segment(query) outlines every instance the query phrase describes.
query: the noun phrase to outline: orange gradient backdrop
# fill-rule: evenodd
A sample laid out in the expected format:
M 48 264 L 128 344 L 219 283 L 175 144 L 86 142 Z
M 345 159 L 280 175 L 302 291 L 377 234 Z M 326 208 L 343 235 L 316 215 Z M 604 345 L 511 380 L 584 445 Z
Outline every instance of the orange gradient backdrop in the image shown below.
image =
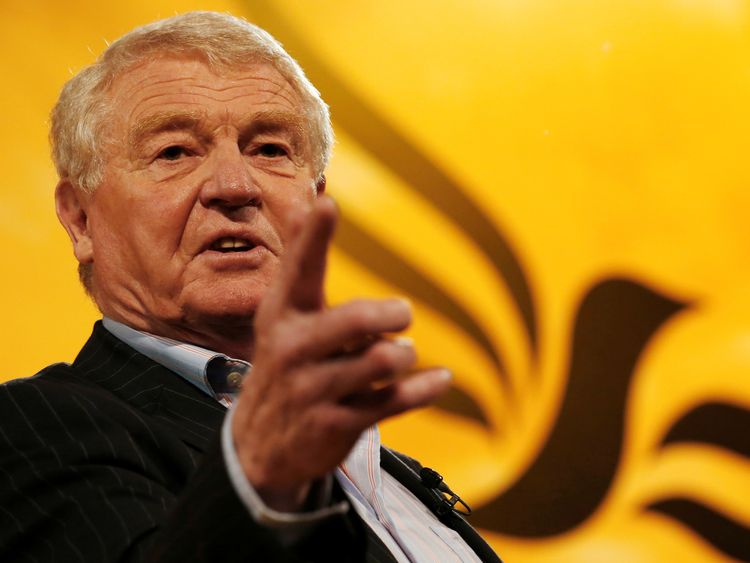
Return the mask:
M 338 140 L 328 178 L 346 220 L 332 257 L 328 286 L 332 302 L 359 296 L 407 295 L 415 304 L 416 320 L 411 331 L 423 364 L 446 364 L 455 371 L 455 391 L 443 404 L 384 424 L 386 442 L 440 469 L 452 487 L 477 506 L 483 533 L 509 562 L 622 562 L 713 561 L 750 558 L 750 447 L 745 436 L 750 418 L 750 173 L 746 158 L 750 113 L 750 4 L 739 0 L 454 0 L 310 2 L 136 0 L 118 3 L 3 0 L 0 4 L 0 131 L 0 239 L 3 243 L 1 380 L 30 375 L 51 362 L 72 360 L 98 316 L 78 285 L 71 248 L 54 215 L 53 190 L 56 181 L 47 148 L 48 113 L 62 84 L 114 39 L 136 25 L 195 8 L 228 11 L 266 27 L 298 58 L 330 103 Z M 591 478 L 569 464 L 608 444 L 616 444 L 611 471 L 599 492 L 587 491 Z M 568 476 L 558 502 L 533 498 L 557 474 Z M 566 497 L 592 499 L 576 518 Z M 496 239 L 479 236 L 478 216 L 494 228 Z M 621 386 L 605 384 L 617 369 L 623 371 Z M 506 244 L 511 254 L 498 262 L 491 257 Z M 616 352 L 635 345 L 631 364 Z

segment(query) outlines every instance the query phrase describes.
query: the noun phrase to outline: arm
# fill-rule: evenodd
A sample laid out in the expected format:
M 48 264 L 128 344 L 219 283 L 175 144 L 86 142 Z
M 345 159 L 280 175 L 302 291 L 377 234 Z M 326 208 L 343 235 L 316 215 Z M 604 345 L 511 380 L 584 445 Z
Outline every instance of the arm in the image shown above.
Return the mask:
M 0 559 L 10 562 L 33 561 L 45 562 L 172 561 L 337 561 L 361 552 L 361 536 L 345 516 L 330 517 L 316 529 L 316 535 L 331 552 L 300 551 L 281 545 L 273 531 L 255 522 L 231 487 L 217 439 L 204 456 L 185 443 L 158 419 L 77 378 L 68 366 L 55 366 L 39 376 L 0 387 Z
M 253 520 L 231 486 L 218 445 L 203 457 L 174 436 L 173 427 L 159 427 L 161 422 L 90 383 L 75 384 L 76 374 L 67 366 L 58 365 L 38 379 L 2 387 L 0 394 L 0 540 L 3 561 L 214 561 L 217 553 L 226 561 L 247 561 L 250 553 L 264 561 L 294 561 L 301 552 L 306 560 L 335 561 L 335 557 L 359 553 L 361 536 L 345 516 L 331 517 L 315 529 L 315 536 L 331 553 L 308 551 L 311 545 L 299 545 L 297 551 L 285 548 L 271 531 Z M 257 344 L 254 372 L 237 405 L 231 432 L 245 475 L 272 508 L 287 512 L 299 509 L 313 481 L 329 473 L 343 459 L 362 430 L 382 418 L 428 402 L 448 385 L 443 372 L 425 372 L 408 379 L 395 378 L 414 364 L 412 348 L 380 338 L 382 333 L 403 330 L 409 322 L 409 310 L 402 301 L 360 301 L 329 309 L 323 308 L 322 289 L 326 255 L 336 217 L 332 202 L 322 198 L 306 221 L 298 221 L 297 234 L 287 253 L 280 278 L 264 300 L 256 318 Z
M 299 510 L 313 482 L 331 472 L 344 459 L 363 430 L 384 418 L 428 404 L 448 387 L 449 375 L 444 369 L 428 370 L 400 377 L 411 370 L 416 360 L 414 349 L 402 341 L 386 339 L 383 335 L 404 330 L 412 320 L 408 304 L 402 300 L 360 300 L 329 308 L 324 307 L 323 288 L 327 253 L 336 223 L 336 209 L 330 197 L 321 196 L 305 219 L 299 218 L 294 223 L 294 237 L 286 252 L 277 282 L 266 293 L 255 317 L 255 349 L 253 373 L 241 393 L 233 421 L 233 434 L 238 457 L 248 479 L 268 505 L 280 511 Z

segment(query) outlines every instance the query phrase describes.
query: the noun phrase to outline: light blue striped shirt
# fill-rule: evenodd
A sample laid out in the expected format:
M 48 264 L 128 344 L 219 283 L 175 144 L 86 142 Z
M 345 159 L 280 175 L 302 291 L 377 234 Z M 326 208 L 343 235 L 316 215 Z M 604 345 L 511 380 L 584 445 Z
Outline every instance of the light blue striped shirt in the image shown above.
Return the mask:
M 180 342 L 167 338 L 136 330 L 117 321 L 104 317 L 102 322 L 104 327 L 115 336 L 148 358 L 176 373 L 208 395 L 217 398 L 208 382 L 206 373 L 208 362 L 215 358 L 229 359 L 226 355 L 214 352 L 198 346 Z
M 373 426 L 364 431 L 348 456 L 334 473 L 354 509 L 382 541 L 399 563 L 414 563 L 427 561 L 445 563 L 475 563 L 481 561 L 457 533 L 443 524 L 395 478 L 380 469 L 380 437 L 377 427 Z M 214 393 L 207 379 L 207 364 L 214 358 L 232 359 L 225 355 L 194 345 L 139 331 L 106 317 L 102 323 L 107 330 L 139 352 L 177 374 L 226 406 L 231 406 L 231 401 Z M 222 428 L 222 451 L 232 485 L 255 520 L 276 530 L 282 543 L 290 544 L 323 518 L 348 510 L 347 503 L 340 503 L 311 512 L 290 514 L 277 512 L 267 507 L 245 476 L 235 450 L 231 427 L 231 420 L 234 409 L 230 409 Z M 330 491 L 330 479 L 326 488 Z

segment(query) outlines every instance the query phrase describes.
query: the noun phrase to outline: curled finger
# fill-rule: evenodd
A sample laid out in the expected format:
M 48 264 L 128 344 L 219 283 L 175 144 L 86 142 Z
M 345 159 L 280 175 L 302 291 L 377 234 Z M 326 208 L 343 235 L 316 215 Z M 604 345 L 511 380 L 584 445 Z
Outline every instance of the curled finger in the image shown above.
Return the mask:
M 444 368 L 435 368 L 421 371 L 402 379 L 398 379 L 387 385 L 370 391 L 353 394 L 346 399 L 344 406 L 350 410 L 350 415 L 358 420 L 357 424 L 369 426 L 389 417 L 431 404 L 450 387 L 452 376 L 451 372 Z

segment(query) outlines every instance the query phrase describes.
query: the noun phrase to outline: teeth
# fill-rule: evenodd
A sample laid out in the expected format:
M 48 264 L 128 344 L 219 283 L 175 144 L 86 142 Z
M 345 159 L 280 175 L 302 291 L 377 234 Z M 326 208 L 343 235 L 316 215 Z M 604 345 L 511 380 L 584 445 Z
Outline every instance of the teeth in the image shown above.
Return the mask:
M 247 248 L 251 246 L 246 240 L 229 237 L 224 238 L 220 239 L 211 246 L 217 249 Z

